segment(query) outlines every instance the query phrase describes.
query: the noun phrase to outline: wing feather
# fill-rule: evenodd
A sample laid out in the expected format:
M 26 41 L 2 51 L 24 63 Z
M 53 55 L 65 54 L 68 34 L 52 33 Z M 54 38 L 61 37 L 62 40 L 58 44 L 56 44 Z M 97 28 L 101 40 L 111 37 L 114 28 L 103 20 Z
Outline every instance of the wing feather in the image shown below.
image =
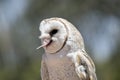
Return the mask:
M 80 79 L 81 80 L 97 80 L 95 70 L 95 66 L 92 60 L 86 52 L 81 50 L 78 50 L 78 51 L 67 54 L 67 56 L 72 58 L 73 64 L 74 62 L 76 72 Z
M 80 61 L 79 66 L 82 66 L 84 70 L 83 71 L 82 73 L 87 75 L 86 76 L 86 77 L 83 78 L 87 78 L 83 80 L 97 80 L 95 70 L 95 66 L 92 60 L 85 51 L 80 51 L 77 53 L 77 57 L 78 55 L 80 60 L 78 61 Z

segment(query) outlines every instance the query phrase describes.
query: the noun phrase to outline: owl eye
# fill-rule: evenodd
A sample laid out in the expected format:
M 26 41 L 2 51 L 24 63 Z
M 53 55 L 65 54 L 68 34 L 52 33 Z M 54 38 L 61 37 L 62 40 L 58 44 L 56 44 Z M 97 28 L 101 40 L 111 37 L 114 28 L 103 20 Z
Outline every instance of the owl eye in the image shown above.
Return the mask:
M 58 32 L 58 30 L 57 29 L 53 29 L 50 33 L 51 37 L 52 36 Z

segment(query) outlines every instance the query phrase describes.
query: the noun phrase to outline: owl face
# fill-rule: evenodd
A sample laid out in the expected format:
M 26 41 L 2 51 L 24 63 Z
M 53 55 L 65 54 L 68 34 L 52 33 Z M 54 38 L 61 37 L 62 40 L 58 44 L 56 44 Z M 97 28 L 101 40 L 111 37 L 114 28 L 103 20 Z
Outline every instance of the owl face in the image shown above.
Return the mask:
M 55 53 L 62 49 L 64 47 L 67 37 L 67 31 L 65 27 L 64 23 L 61 22 L 57 20 L 53 19 L 47 19 L 43 20 L 40 24 L 39 31 L 40 29 L 41 35 L 39 38 L 41 39 L 42 46 L 40 46 L 44 48 L 46 53 Z

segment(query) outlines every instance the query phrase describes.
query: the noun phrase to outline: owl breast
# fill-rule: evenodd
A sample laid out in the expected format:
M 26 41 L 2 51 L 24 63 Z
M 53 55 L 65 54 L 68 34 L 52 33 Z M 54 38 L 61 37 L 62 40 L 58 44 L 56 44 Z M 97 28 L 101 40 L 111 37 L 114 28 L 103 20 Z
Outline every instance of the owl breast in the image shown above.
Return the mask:
M 69 53 L 68 47 L 67 49 L 63 49 L 61 52 L 54 54 L 50 54 L 46 55 L 46 63 L 48 70 L 50 80 L 80 80 L 75 71 L 74 63 L 72 62 L 71 58 L 70 58 L 66 56 L 67 54 L 68 53 Z

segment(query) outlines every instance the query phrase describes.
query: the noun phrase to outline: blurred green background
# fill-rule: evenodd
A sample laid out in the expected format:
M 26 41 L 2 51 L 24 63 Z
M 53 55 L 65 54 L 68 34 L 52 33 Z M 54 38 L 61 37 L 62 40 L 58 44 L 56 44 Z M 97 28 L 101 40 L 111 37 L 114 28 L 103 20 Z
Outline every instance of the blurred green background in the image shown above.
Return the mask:
M 79 30 L 84 38 L 86 49 L 88 53 L 93 59 L 95 63 L 96 67 L 97 74 L 98 80 L 120 80 L 120 49 L 120 0 L 0 0 L 0 80 L 41 80 L 40 75 L 40 70 L 41 56 L 44 52 L 44 50 L 43 49 L 37 50 L 36 49 L 40 44 L 40 39 L 39 41 L 38 37 L 40 34 L 39 29 L 39 25 L 40 21 L 46 18 L 55 17 L 61 17 L 66 19 L 73 23 Z

